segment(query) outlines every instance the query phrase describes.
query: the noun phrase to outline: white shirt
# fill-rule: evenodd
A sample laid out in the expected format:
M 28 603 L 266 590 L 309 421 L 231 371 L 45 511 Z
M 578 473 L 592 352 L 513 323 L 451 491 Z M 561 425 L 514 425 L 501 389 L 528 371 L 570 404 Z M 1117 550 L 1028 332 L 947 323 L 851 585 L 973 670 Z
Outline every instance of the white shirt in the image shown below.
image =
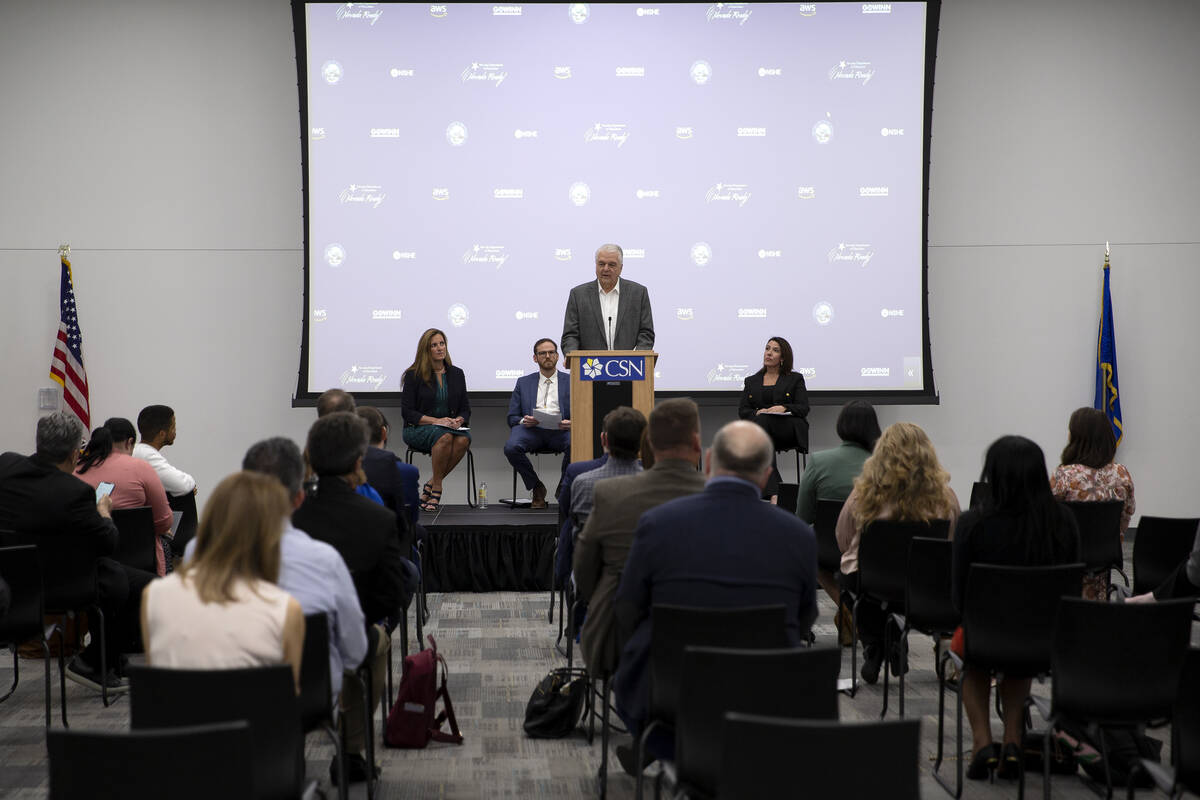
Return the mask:
M 539 371 L 539 378 L 538 391 L 535 409 L 546 413 L 553 414 L 559 413 L 558 394 L 558 375 L 557 368 L 549 379 Z
M 196 487 L 196 482 L 192 476 L 170 465 L 160 451 L 145 443 L 137 443 L 132 452 L 133 456 L 148 462 L 157 473 L 164 488 L 169 495 L 183 495 L 193 491 Z
M 615 333 L 617 324 L 620 287 L 619 277 L 612 290 L 606 293 L 600 284 L 599 279 L 597 282 L 602 319 L 602 324 L 605 330 L 605 336 L 609 349 L 613 349 L 613 337 Z

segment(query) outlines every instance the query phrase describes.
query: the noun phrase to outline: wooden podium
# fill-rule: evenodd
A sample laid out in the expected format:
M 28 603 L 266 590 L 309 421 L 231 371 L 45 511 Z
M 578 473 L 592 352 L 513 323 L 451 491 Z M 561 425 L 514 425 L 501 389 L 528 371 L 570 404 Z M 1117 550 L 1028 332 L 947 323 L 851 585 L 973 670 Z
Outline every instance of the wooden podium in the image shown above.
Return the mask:
M 654 367 L 658 353 L 642 350 L 577 350 L 568 354 L 571 360 L 571 462 L 593 459 L 601 454 L 600 433 L 604 416 L 615 407 L 628 404 L 648 417 L 654 405 Z

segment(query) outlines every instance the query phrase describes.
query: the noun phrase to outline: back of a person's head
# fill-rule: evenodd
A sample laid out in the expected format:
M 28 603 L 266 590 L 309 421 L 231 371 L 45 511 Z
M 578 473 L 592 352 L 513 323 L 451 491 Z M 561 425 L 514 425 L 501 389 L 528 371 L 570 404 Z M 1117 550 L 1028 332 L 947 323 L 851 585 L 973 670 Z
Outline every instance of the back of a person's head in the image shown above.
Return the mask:
M 354 470 L 357 462 L 365 454 L 368 444 L 368 431 L 366 423 L 353 412 L 334 412 L 318 419 L 311 427 L 308 433 L 306 447 L 310 466 L 319 477 L 346 475 Z
M 941 466 L 932 443 L 921 427 L 912 423 L 897 422 L 883 431 L 854 485 L 857 493 L 856 519 L 861 527 L 879 517 L 886 507 L 894 510 L 894 519 L 920 521 L 943 517 L 946 512 L 946 492 L 950 476 Z
M 160 433 L 169 429 L 175 414 L 171 407 L 164 405 L 150 405 L 140 411 L 137 420 L 137 427 L 143 441 L 147 441 L 154 438 Z
M 981 479 L 988 487 L 980 512 L 984 518 L 1001 516 L 1009 520 L 1016 543 L 1025 552 L 1026 564 L 1044 564 L 1065 560 L 1069 542 L 1063 527 L 1063 517 L 1051 492 L 1043 451 L 1036 443 L 1022 436 L 1010 435 L 998 439 L 987 449 Z
M 772 442 L 761 426 L 744 420 L 738 420 L 727 424 L 717 431 L 712 443 L 710 455 L 712 475 L 732 475 L 757 484 L 770 465 L 773 452 Z
M 332 388 L 318 396 L 316 408 L 319 418 L 335 412 L 355 412 L 356 404 L 353 396 L 341 389 Z
M 66 412 L 60 411 L 41 417 L 38 421 L 36 429 L 36 455 L 50 463 L 59 464 L 72 456 L 81 443 L 85 429 L 76 417 Z
M 194 558 L 181 569 L 182 578 L 194 580 L 199 597 L 205 602 L 228 602 L 235 599 L 235 585 L 239 580 L 277 582 L 280 559 L 280 544 L 285 518 L 291 509 L 285 490 L 274 476 L 248 471 L 241 471 L 228 476 L 217 485 L 210 495 L 199 522 Z
M 687 447 L 693 444 L 694 438 L 700 434 L 700 420 L 698 407 L 694 401 L 689 398 L 672 398 L 659 403 L 650 413 L 647 429 L 647 434 L 651 448 L 658 452 Z
M 137 436 L 132 423 L 127 418 L 110 418 L 100 427 L 93 431 L 86 446 L 81 454 L 78 466 L 78 471 L 81 475 L 92 468 L 100 465 L 113 453 L 115 443 L 124 443 L 131 439 L 136 440 Z
M 368 428 L 369 441 L 371 445 L 377 445 L 382 443 L 383 439 L 383 431 L 387 423 L 386 419 L 382 413 L 378 408 L 371 406 L 358 406 L 355 412 L 366 424 Z
M 881 434 L 881 430 L 875 410 L 871 404 L 864 400 L 851 400 L 842 407 L 836 423 L 836 431 L 841 441 L 857 444 L 869 452 L 873 450 Z
M 301 490 L 305 471 L 304 461 L 300 450 L 294 441 L 285 437 L 273 437 L 255 443 L 247 450 L 242 463 L 242 470 L 269 475 L 276 478 L 288 493 L 289 497 L 293 497 Z
M 1103 411 L 1097 409 L 1084 407 L 1074 411 L 1069 419 L 1068 430 L 1068 442 L 1061 455 L 1061 464 L 1080 464 L 1095 469 L 1100 469 L 1113 461 L 1116 449 L 1116 441 L 1111 424 Z
M 613 458 L 631 460 L 637 457 L 642 434 L 646 424 L 646 417 L 639 411 L 627 406 L 619 406 L 605 415 L 603 422 L 603 430 L 607 438 L 609 455 Z

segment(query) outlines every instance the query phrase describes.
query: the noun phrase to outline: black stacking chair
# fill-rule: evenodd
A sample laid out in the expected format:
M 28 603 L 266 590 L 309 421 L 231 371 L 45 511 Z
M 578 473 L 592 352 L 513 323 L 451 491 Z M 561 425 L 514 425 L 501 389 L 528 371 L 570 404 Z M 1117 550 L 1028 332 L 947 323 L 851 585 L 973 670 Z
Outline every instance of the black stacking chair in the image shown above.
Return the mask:
M 119 532 L 118 547 L 112 558 L 121 563 L 145 571 L 153 575 L 157 573 L 156 544 L 157 535 L 154 530 L 152 509 L 148 506 L 133 508 L 113 509 L 111 513 L 113 521 Z
M 779 487 L 778 503 L 779 507 L 793 514 L 797 511 L 799 483 L 781 483 Z
M 518 472 L 514 466 L 512 469 L 512 493 L 510 498 L 500 499 L 498 503 L 515 508 L 521 507 L 523 508 L 531 506 L 531 501 L 519 499 L 517 495 L 518 487 Z M 551 448 L 539 448 L 527 452 L 527 456 L 557 455 L 562 456 L 566 451 L 550 449 Z M 548 493 L 548 498 L 552 496 Z
M 305 770 L 300 700 L 297 696 L 291 667 L 286 664 L 251 668 L 208 670 L 129 667 L 131 730 L 173 728 L 243 720 L 249 723 L 252 741 L 251 749 L 254 798 L 295 798 L 301 795 Z M 199 760 L 214 772 L 224 768 L 222 762 Z M 177 769 L 180 763 L 177 756 L 170 760 L 171 768 Z
M 305 616 L 305 632 L 301 668 L 301 688 L 300 699 L 301 727 L 304 734 L 317 730 L 322 730 L 332 739 L 339 768 L 339 776 L 346 774 L 345 752 L 336 730 L 330 667 L 330 647 L 327 615 L 323 612 Z M 348 781 L 340 780 L 338 790 L 339 800 L 347 800 Z
M 1152 591 L 1164 582 L 1188 558 L 1195 541 L 1200 518 L 1170 518 L 1143 515 L 1140 519 L 1133 544 L 1133 594 L 1143 594 Z
M 1065 724 L 1071 729 L 1084 729 L 1100 753 L 1105 769 L 1106 797 L 1112 798 L 1112 784 L 1102 730 L 1114 728 L 1137 729 L 1143 726 L 1160 726 L 1170 722 L 1178 694 L 1184 659 L 1190 643 L 1194 599 L 1142 604 L 1109 603 L 1065 598 L 1058 609 L 1052 653 L 1053 679 L 1050 702 L 1038 697 L 1029 699 L 1048 721 L 1043 744 L 1043 764 L 1044 798 L 1050 799 L 1049 747 L 1054 728 Z
M 472 448 L 468 448 L 466 453 L 467 475 L 467 505 L 473 509 L 476 505 L 477 488 L 476 490 L 476 474 Z M 408 464 L 412 463 L 414 453 L 420 453 L 427 456 L 431 456 L 431 452 L 424 450 L 417 450 L 408 446 L 406 453 L 405 459 Z M 440 504 L 439 512 L 443 506 Z M 444 506 L 445 502 L 443 499 L 442 503 Z
M 1159 788 L 1174 798 L 1181 796 L 1184 791 L 1200 795 L 1200 649 L 1190 648 L 1185 656 L 1172 720 L 1171 747 L 1173 767 L 1165 767 L 1156 761 L 1142 760 L 1134 772 L 1140 768 L 1149 774 Z M 1133 800 L 1136 781 L 1130 777 L 1128 793 L 1128 800 Z
M 656 605 L 651 608 L 652 632 L 649 666 L 650 670 L 648 718 L 636 743 L 634 763 L 641 764 L 649 733 L 659 727 L 674 729 L 680 697 L 680 679 L 685 649 L 688 645 L 739 648 L 779 649 L 791 646 L 786 633 L 786 607 L 782 605 L 739 608 L 700 608 L 665 605 Z M 643 783 L 639 775 L 635 797 L 641 800 L 643 793 Z
M 876 520 L 865 527 L 859 540 L 858 567 L 859 582 L 853 605 L 854 641 L 852 645 L 851 682 L 850 694 L 853 698 L 857 688 L 857 652 L 858 636 L 857 621 L 859 605 L 865 598 L 879 603 L 885 614 L 904 610 L 907 581 L 908 544 L 916 537 L 947 539 L 949 532 L 949 522 L 945 520 L 931 520 L 927 522 Z M 889 674 L 889 658 L 885 657 L 883 677 L 885 692 L 882 716 L 886 713 L 887 699 L 886 690 Z M 890 626 L 885 624 L 884 653 L 889 653 L 890 638 L 889 634 Z
M 733 713 L 726 714 L 717 796 L 723 800 L 759 800 L 766 797 L 859 798 L 887 798 L 891 800 L 917 800 L 919 796 L 919 721 L 907 720 L 854 723 L 784 719 Z M 864 754 L 869 754 L 869 760 L 864 764 Z
M 836 539 L 836 524 L 845 502 L 844 500 L 818 499 L 813 526 L 817 541 L 818 559 L 818 568 L 834 574 L 840 571 L 841 558 L 842 554 Z
M 1064 596 L 1080 597 L 1085 565 L 1076 563 L 1056 566 L 1026 567 L 973 564 L 968 572 L 962 619 L 965 658 L 960 659 L 952 653 L 946 654 L 960 669 L 960 678 L 954 689 L 957 696 L 956 731 L 957 781 L 953 790 L 939 771 L 943 761 L 944 713 L 947 679 L 945 667 L 939 670 L 938 737 L 933 774 L 939 784 L 957 799 L 962 793 L 963 757 L 961 676 L 969 669 L 983 669 L 996 674 L 1043 675 L 1050 673 L 1055 619 Z M 1005 709 L 1005 713 L 1021 713 L 1020 709 Z
M 129 798 L 170 797 L 174 800 L 254 800 L 253 743 L 250 727 L 244 720 L 218 724 L 123 732 L 79 731 L 50 731 L 47 735 L 49 762 L 49 797 L 53 800 L 125 800 Z
M 56 535 L 37 535 L 22 533 L 0 532 L 0 547 L 35 545 L 44 596 L 45 615 L 60 617 L 60 631 L 66 631 L 68 618 L 78 619 L 79 611 L 86 611 L 92 635 L 97 636 L 101 662 L 100 669 L 102 675 L 107 676 L 106 631 L 104 614 L 99 605 L 97 566 L 97 547 L 94 537 L 68 534 Z M 108 708 L 123 691 L 110 690 L 102 679 L 101 686 L 102 704 Z M 61 711 L 64 727 L 69 727 L 65 694 L 64 690 Z M 67 644 L 60 638 L 60 643 L 64 648 Z
M 915 536 L 911 541 L 908 555 L 905 612 L 892 614 L 892 618 L 901 629 L 900 647 L 907 660 L 909 632 L 915 630 L 936 639 L 952 636 L 961 619 L 954 607 L 952 592 L 952 541 Z M 903 719 L 905 711 L 905 674 L 899 675 L 899 716 Z M 885 680 L 884 688 L 883 717 L 887 709 L 888 685 Z M 934 664 L 940 678 L 940 664 Z
M 0 702 L 6 700 L 16 691 L 19 681 L 19 644 L 36 639 L 42 647 L 44 663 L 45 701 L 46 728 L 50 728 L 52 687 L 48 641 L 55 631 L 62 632 L 58 625 L 52 625 L 48 631 L 44 624 L 44 599 L 36 546 L 0 547 L 0 575 L 9 586 L 12 594 L 12 604 L 7 614 L 0 618 L 0 646 L 11 646 L 13 653 L 13 682 L 9 691 L 0 698 Z M 62 702 L 65 708 L 65 672 L 61 646 L 58 654 Z
M 715 796 L 720 775 L 722 730 L 726 713 L 731 712 L 786 718 L 836 721 L 838 717 L 837 677 L 841 660 L 841 648 L 733 649 L 687 646 L 684 651 L 676 729 L 674 797 L 681 791 L 691 798 Z
M 1106 501 L 1078 501 L 1065 503 L 1075 516 L 1079 530 L 1081 558 L 1086 566 L 1088 575 L 1101 575 L 1105 578 L 1106 592 L 1111 590 L 1110 575 L 1112 569 L 1116 569 L 1128 588 L 1129 580 L 1123 569 L 1123 554 L 1120 525 L 1124 502 L 1120 500 Z
M 173 496 L 168 494 L 168 502 L 173 511 L 182 512 L 182 516 L 171 543 L 170 549 L 176 557 L 182 558 L 187 545 L 195 535 L 198 527 L 198 514 L 195 493 L 189 492 L 183 495 Z

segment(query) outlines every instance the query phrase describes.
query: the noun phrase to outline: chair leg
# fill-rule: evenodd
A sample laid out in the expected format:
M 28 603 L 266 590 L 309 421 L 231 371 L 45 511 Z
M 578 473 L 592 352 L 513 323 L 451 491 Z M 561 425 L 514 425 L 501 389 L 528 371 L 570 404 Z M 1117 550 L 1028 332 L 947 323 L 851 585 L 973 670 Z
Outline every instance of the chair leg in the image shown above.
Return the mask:
M 69 728 L 67 716 L 67 705 L 65 689 L 66 684 L 65 673 L 65 658 L 64 654 L 66 646 L 65 639 L 65 626 L 66 618 L 63 616 L 58 627 L 59 639 L 59 647 L 58 660 L 60 684 L 60 710 L 64 728 Z
M 324 726 L 324 730 L 331 739 L 335 749 L 335 757 L 337 761 L 339 769 L 338 796 L 339 800 L 348 800 L 348 786 L 349 782 L 340 778 L 346 775 L 346 767 L 345 748 L 342 743 L 341 738 L 337 733 L 332 726 L 328 724 Z
M 936 756 L 933 768 L 933 776 L 940 786 L 956 799 L 961 797 L 963 786 L 962 743 L 962 698 L 961 689 L 963 672 L 961 670 L 956 690 L 957 698 L 956 739 L 957 744 L 956 765 L 956 783 L 953 790 L 939 771 L 944 759 L 944 713 L 946 682 L 945 667 L 938 669 L 939 677 L 938 727 Z
M 890 633 L 892 626 L 885 605 L 884 610 L 884 615 L 885 621 L 884 628 L 883 651 L 884 655 L 883 662 L 883 692 L 882 707 L 880 715 L 880 719 L 886 718 L 889 700 L 890 648 Z
M 469 507 L 476 508 L 475 496 L 477 496 L 474 460 L 472 451 L 469 448 L 466 455 L 467 463 L 467 503 Z
M 899 684 L 898 697 L 898 708 L 900 720 L 905 717 L 905 678 L 906 672 L 902 672 L 898 677 Z M 908 637 L 911 629 L 907 624 L 901 633 L 901 650 L 903 659 L 903 663 L 907 663 L 908 647 Z
M 566 652 L 568 670 L 573 667 L 573 648 L 575 637 L 575 623 L 578 601 L 576 601 L 571 604 L 569 613 L 570 617 L 567 622 L 567 630 Z
M 19 679 L 19 655 L 17 646 L 14 642 L 13 649 L 13 661 L 14 679 L 10 690 L 0 698 L 0 703 L 8 699 L 15 691 L 18 685 Z M 46 726 L 49 727 L 49 721 Z M 48 655 L 47 657 L 47 665 L 48 663 Z
M 851 647 L 852 651 L 851 686 L 849 694 L 851 698 L 855 697 L 858 686 L 857 651 L 859 640 L 857 626 L 857 609 L 861 598 L 861 594 L 855 601 L 851 611 L 852 643 Z
M 600 800 L 605 800 L 606 796 L 609 737 L 610 732 L 609 723 L 609 692 L 610 676 L 607 672 L 602 678 L 601 741 L 602 753 L 599 771 Z
M 99 638 L 101 683 L 102 703 L 105 708 L 109 707 L 115 699 L 110 702 L 107 684 L 107 665 L 106 626 L 103 611 L 97 606 L 90 607 L 89 612 L 94 610 L 99 620 Z
M 44 670 L 45 710 L 46 725 L 47 731 L 51 726 L 52 713 L 51 709 L 52 689 L 50 663 L 50 654 L 47 642 L 43 637 L 41 644 L 43 652 Z M 14 648 L 14 689 L 16 685 L 16 660 L 17 653 Z
M 646 744 L 650 733 L 659 723 L 657 719 L 649 723 L 642 731 L 636 741 L 634 765 L 635 763 L 635 768 L 643 763 Z M 635 800 L 642 800 L 643 796 L 643 775 L 640 771 L 635 778 L 636 783 L 635 794 Z
M 373 712 L 374 708 L 371 698 L 371 692 L 373 684 L 373 674 L 370 665 L 371 655 L 362 671 L 362 703 L 364 712 L 365 752 L 367 767 L 366 793 L 368 800 L 373 800 L 375 792 L 375 786 L 374 769 L 375 765 L 374 752 Z

